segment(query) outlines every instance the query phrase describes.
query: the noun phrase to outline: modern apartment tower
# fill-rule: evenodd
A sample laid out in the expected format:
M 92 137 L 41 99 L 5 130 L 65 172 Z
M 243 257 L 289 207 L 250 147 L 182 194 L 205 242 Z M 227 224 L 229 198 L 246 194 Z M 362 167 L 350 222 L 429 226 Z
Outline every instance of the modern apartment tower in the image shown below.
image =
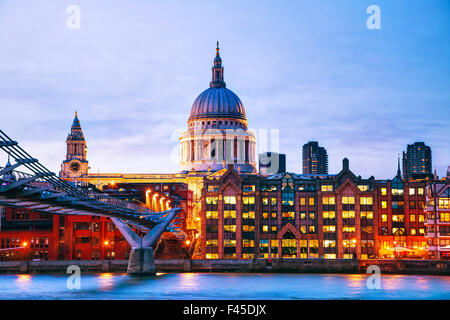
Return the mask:
M 403 180 L 416 179 L 422 179 L 428 177 L 432 178 L 432 157 L 431 148 L 423 142 L 414 142 L 416 143 L 407 145 L 407 150 L 403 152 Z
M 273 152 L 265 152 L 260 154 L 259 155 L 259 173 L 262 175 L 271 175 L 281 173 L 286 173 L 286 155 Z
M 315 141 L 311 141 L 303 146 L 303 174 L 328 174 L 328 157 L 327 152 L 325 148 L 319 146 L 318 142 Z

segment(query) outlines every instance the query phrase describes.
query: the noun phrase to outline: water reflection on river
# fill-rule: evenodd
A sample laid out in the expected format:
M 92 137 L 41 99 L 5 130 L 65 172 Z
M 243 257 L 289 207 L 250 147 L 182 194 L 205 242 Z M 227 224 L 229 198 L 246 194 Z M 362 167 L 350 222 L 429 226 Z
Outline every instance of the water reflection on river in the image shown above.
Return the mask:
M 124 274 L 86 274 L 81 276 L 81 289 L 68 290 L 66 285 L 68 276 L 62 275 L 0 275 L 0 299 L 189 299 L 337 299 L 450 299 L 450 277 L 433 276 L 382 275 L 381 280 L 381 290 L 369 289 L 366 284 L 369 275 L 361 274 L 346 275 L 324 274 L 246 274 L 200 273 L 159 274 L 155 277 L 134 278 Z

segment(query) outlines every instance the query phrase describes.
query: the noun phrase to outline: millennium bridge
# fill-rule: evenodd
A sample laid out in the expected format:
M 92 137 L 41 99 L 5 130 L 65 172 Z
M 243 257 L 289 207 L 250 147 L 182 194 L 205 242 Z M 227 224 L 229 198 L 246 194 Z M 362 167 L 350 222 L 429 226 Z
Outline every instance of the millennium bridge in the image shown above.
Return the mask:
M 8 164 L 4 167 L 0 167 L 0 205 L 24 209 L 31 209 L 36 212 L 63 215 L 87 215 L 102 216 L 110 218 L 122 234 L 131 247 L 131 251 L 129 259 L 127 273 L 135 275 L 152 275 L 156 274 L 153 249 L 163 232 L 169 231 L 178 235 L 182 232 L 178 227 L 176 217 L 182 208 L 174 208 L 170 210 L 161 212 L 154 212 L 143 206 L 111 197 L 94 191 L 88 188 L 82 188 L 71 182 L 61 179 L 19 146 L 18 142 L 11 139 L 0 129 L 0 149 L 8 154 Z M 18 167 L 27 169 L 28 173 L 17 171 Z M 144 236 L 138 235 L 134 230 L 139 230 Z M 9 162 L 11 158 L 15 161 L 14 165 Z

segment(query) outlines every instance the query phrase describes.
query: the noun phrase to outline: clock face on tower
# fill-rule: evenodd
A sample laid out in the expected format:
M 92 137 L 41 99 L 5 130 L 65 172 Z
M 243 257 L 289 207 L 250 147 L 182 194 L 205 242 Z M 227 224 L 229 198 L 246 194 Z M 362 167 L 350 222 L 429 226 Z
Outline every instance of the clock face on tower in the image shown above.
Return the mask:
M 70 164 L 70 168 L 72 172 L 78 172 L 80 169 L 80 163 L 78 162 L 73 162 Z

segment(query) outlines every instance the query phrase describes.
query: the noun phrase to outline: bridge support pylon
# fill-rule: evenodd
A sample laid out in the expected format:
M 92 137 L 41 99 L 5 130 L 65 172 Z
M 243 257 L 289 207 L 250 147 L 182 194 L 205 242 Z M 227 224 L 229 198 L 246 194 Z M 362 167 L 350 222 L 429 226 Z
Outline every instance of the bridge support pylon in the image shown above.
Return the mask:
M 154 256 L 153 248 L 132 248 L 130 255 L 128 264 L 127 273 L 131 275 L 150 276 L 156 275 L 156 268 Z
M 131 250 L 128 264 L 127 273 L 131 275 L 140 276 L 152 276 L 156 275 L 156 267 L 153 248 L 157 241 L 170 223 L 180 210 L 181 209 L 172 209 L 165 218 L 164 221 L 158 224 L 154 227 L 142 238 L 135 233 L 125 222 L 117 218 L 111 218 L 114 223 L 131 246 Z

